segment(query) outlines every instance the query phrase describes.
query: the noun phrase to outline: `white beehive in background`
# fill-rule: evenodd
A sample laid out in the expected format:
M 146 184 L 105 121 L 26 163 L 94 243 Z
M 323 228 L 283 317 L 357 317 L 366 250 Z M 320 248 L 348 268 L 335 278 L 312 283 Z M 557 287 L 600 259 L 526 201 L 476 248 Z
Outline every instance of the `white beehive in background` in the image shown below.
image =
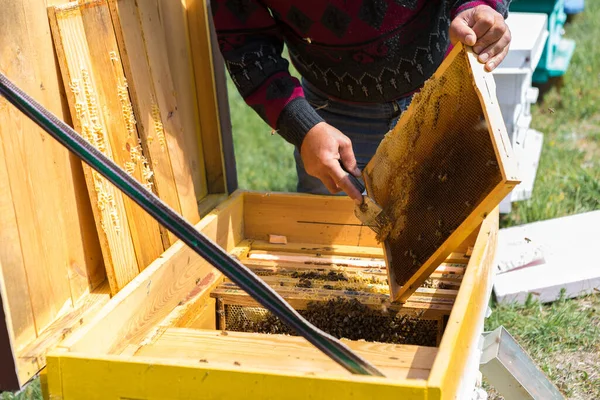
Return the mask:
M 512 12 L 507 20 L 512 36 L 509 52 L 500 66 L 493 72 L 496 83 L 497 96 L 509 137 L 515 153 L 519 161 L 519 168 L 521 183 L 513 191 L 500 205 L 500 212 L 507 213 L 511 211 L 511 201 L 530 199 L 542 146 L 543 134 L 529 128 L 532 120 L 530 109 L 531 104 L 536 102 L 538 97 L 538 89 L 532 86 L 532 75 L 540 60 L 548 36 L 547 23 L 547 15 L 540 13 L 524 13 Z

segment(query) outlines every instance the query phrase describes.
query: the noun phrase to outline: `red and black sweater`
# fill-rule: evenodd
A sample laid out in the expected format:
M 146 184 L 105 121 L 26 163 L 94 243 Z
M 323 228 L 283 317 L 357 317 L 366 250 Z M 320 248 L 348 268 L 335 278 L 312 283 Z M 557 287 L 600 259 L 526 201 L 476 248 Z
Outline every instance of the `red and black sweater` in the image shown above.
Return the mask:
M 243 98 L 265 121 L 290 143 L 300 146 L 306 133 L 322 119 L 305 99 L 299 81 L 288 73 L 288 61 L 281 56 L 284 44 L 288 47 L 290 59 L 301 75 L 318 89 L 331 97 L 350 102 L 371 103 L 389 102 L 415 91 L 433 74 L 443 59 L 449 46 L 448 30 L 452 18 L 461 11 L 483 4 L 491 6 L 506 18 L 509 0 L 466 1 L 462 0 L 212 0 L 212 10 L 220 48 L 231 76 Z

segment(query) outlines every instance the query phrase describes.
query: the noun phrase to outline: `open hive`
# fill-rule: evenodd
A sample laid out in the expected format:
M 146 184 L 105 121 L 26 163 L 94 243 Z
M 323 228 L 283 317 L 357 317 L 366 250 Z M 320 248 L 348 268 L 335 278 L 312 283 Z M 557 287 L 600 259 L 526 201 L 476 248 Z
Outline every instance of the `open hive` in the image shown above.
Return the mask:
M 287 288 L 305 292 L 302 298 L 286 297 L 298 310 L 309 312 L 310 307 L 335 305 L 358 307 L 357 311 L 377 319 L 367 311 L 394 313 L 417 323 L 430 324 L 437 340 L 426 345 L 381 343 L 388 338 L 359 336 L 341 341 L 383 372 L 384 377 L 353 376 L 299 336 L 223 330 L 221 319 L 227 317 L 219 308 L 228 304 L 248 308 L 257 304 L 243 292 L 231 302 L 221 291 L 236 291 L 210 264 L 178 241 L 156 257 L 149 252 L 136 253 L 133 236 L 113 230 L 127 240 L 99 243 L 87 264 L 69 256 L 69 251 L 46 261 L 44 252 L 33 258 L 27 247 L 15 246 L 15 254 L 30 257 L 26 277 L 43 283 L 30 291 L 57 311 L 49 316 L 36 312 L 33 339 L 15 336 L 14 349 L 4 360 L 16 360 L 20 385 L 46 365 L 47 385 L 42 386 L 50 399 L 188 399 L 200 394 L 205 399 L 290 398 L 346 399 L 369 398 L 433 399 L 462 398 L 476 378 L 471 367 L 479 354 L 477 346 L 490 291 L 498 213 L 478 216 L 473 234 L 456 245 L 425 287 L 421 284 L 402 305 L 388 303 L 383 265 L 384 253 L 372 232 L 355 218 L 351 199 L 289 194 L 226 192 L 221 160 L 226 160 L 227 142 L 208 121 L 217 122 L 216 91 L 210 88 L 213 75 L 206 2 L 188 0 L 184 3 L 171 1 L 93 0 L 58 9 L 53 30 L 60 67 L 83 83 L 80 59 L 89 59 L 91 84 L 96 91 L 99 111 L 101 102 L 117 106 L 106 117 L 130 110 L 114 83 L 115 76 L 123 89 L 121 71 L 115 71 L 115 46 L 105 52 L 99 46 L 110 41 L 101 38 L 115 30 L 119 57 L 128 82 L 142 148 L 154 173 L 153 188 L 161 197 L 176 193 L 168 188 L 187 182 L 191 172 L 174 168 L 178 148 L 197 153 L 200 146 L 177 141 L 181 146 L 169 147 L 169 132 L 188 132 L 177 129 L 177 119 L 194 115 L 182 109 L 195 106 L 182 89 L 196 87 L 189 79 L 189 56 L 175 57 L 188 48 L 187 38 L 197 42 L 193 65 L 199 92 L 187 94 L 198 98 L 204 150 L 206 173 L 202 192 L 211 193 L 199 207 L 196 228 L 226 250 L 239 256 L 246 263 L 272 263 L 270 275 L 261 272 L 265 280 L 272 279 L 281 294 Z M 57 182 L 41 174 L 45 168 L 32 169 L 38 155 L 50 154 L 41 139 L 24 168 L 10 169 L 11 186 L 2 191 L 0 209 L 18 210 L 15 233 L 35 232 L 47 251 L 74 247 L 74 236 L 63 236 L 54 219 L 37 218 L 52 230 L 19 219 L 53 198 L 43 210 L 58 212 L 64 195 L 74 188 L 43 185 L 25 202 L 15 182 L 30 182 L 12 174 L 25 173 L 32 181 Z M 11 29 L 1 38 L 23 39 L 25 46 L 5 46 L 36 54 L 30 46 L 38 41 L 29 32 L 43 32 L 48 46 L 48 66 L 53 58 L 44 14 L 26 24 L 18 18 L 42 7 L 27 0 L 28 7 L 9 7 L 15 2 L 3 1 L 8 11 L 4 15 Z M 19 266 L 4 256 L 13 240 L 2 241 L 0 295 L 4 311 L 8 310 L 8 330 L 24 316 L 27 303 L 19 296 L 28 286 L 13 278 Z M 44 137 L 36 134 L 20 136 L 20 130 L 0 129 L 6 159 L 0 161 L 0 177 L 4 166 L 21 165 L 13 157 L 23 149 L 8 151 L 22 139 Z M 90 213 L 88 220 L 73 225 L 74 230 L 91 230 L 98 236 L 115 225 L 93 222 L 95 201 L 84 198 Z M 153 259 L 149 262 L 126 263 L 109 255 L 130 240 L 130 260 L 139 255 Z M 194 188 L 176 191 L 188 200 L 178 206 L 183 214 L 196 208 Z M 124 151 L 122 146 L 112 146 L 114 140 L 135 135 L 127 119 L 109 142 L 113 151 Z M 77 114 L 77 87 L 71 79 L 65 79 L 67 101 Z M 274 247 L 265 241 L 271 233 L 288 237 L 288 244 Z M 166 154 L 161 152 L 164 133 L 173 175 L 184 179 L 169 179 Z M 120 226 L 136 226 L 130 214 L 125 213 Z M 95 275 L 83 276 L 80 271 L 93 262 Z M 11 51 L 6 55 L 24 63 L 32 57 L 24 58 Z M 458 288 L 439 287 L 440 281 L 459 284 Z M 448 319 L 439 343 L 440 321 Z M 296 262 L 299 257 L 313 257 L 317 260 Z M 74 300 L 64 306 L 63 293 Z M 40 91 L 50 91 L 46 78 Z M 123 278 L 111 283 L 107 274 Z M 91 56 L 101 49 L 105 58 Z M 465 257 L 469 247 L 473 247 L 472 257 Z M 139 235 L 136 243 L 149 244 Z M 114 26 L 108 24 L 107 6 Z M 82 173 L 80 189 L 86 191 Z M 81 283 L 83 295 L 74 290 Z M 97 191 L 90 184 L 90 197 Z M 38 79 L 28 89 L 37 89 Z M 194 165 L 189 160 L 176 165 Z M 0 383 L 6 382 L 3 368 Z M 176 102 L 163 98 L 174 95 Z M 183 136 L 194 139 L 192 131 Z M 47 99 L 58 102 L 59 95 Z
M 433 273 L 405 304 L 391 303 L 383 252 L 377 248 L 364 249 L 358 254 L 340 252 L 328 247 L 308 247 L 271 244 L 256 240 L 250 245 L 248 253 L 238 255 L 240 261 L 256 273 L 307 319 L 321 329 L 338 338 L 402 344 L 433 346 L 438 344 L 463 276 L 467 257 L 463 254 L 455 253 Z M 295 334 L 288 327 L 231 282 L 224 282 L 211 293 L 211 297 L 216 298 L 219 329 L 232 331 L 280 334 Z

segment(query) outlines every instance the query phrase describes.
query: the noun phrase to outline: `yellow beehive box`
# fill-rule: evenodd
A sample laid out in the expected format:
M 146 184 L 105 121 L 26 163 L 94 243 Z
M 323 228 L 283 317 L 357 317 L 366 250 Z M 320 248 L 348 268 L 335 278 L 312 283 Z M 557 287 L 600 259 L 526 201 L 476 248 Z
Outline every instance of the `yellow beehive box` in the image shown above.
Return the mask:
M 85 135 L 90 111 L 124 110 L 115 120 L 108 111 L 99 125 L 113 159 L 124 162 L 142 180 L 145 165 L 152 169 L 156 193 L 185 216 L 196 228 L 257 272 L 299 311 L 338 297 L 356 300 L 370 310 L 397 315 L 427 331 L 431 340 L 422 343 L 407 336 L 397 343 L 366 342 L 359 337 L 343 342 L 381 370 L 386 377 L 353 376 L 298 336 L 254 332 L 256 324 L 233 333 L 233 310 L 264 313 L 256 303 L 198 255 L 159 228 L 145 231 L 138 228 L 147 222 L 124 197 L 114 213 L 98 208 L 102 182 L 54 143 L 46 140 L 49 151 L 37 153 L 14 138 L 35 141 L 46 135 L 0 101 L 0 182 L 0 223 L 0 292 L 4 314 L 0 321 L 0 358 L 10 362 L 0 364 L 0 389 L 18 389 L 44 367 L 44 396 L 53 399 L 228 399 L 383 398 L 430 399 L 463 398 L 474 387 L 479 357 L 478 344 L 492 284 L 498 218 L 497 203 L 515 183 L 510 147 L 495 98 L 493 80 L 464 48 L 456 47 L 437 73 L 441 76 L 456 59 L 469 71 L 468 94 L 479 100 L 500 176 L 480 199 L 460 233 L 453 234 L 434 268 L 428 265 L 429 285 L 412 288 L 403 303 L 391 303 L 386 283 L 385 252 L 372 231 L 354 217 L 354 203 L 349 198 L 237 191 L 224 87 L 224 73 L 210 36 L 209 11 L 204 0 L 171 1 L 97 0 L 51 5 L 48 19 L 44 5 L 31 3 L 24 12 L 7 0 L 1 1 L 10 35 L 0 35 L 0 42 L 20 49 L 32 59 L 6 68 L 9 55 L 2 54 L 2 70 L 66 121 L 71 118 L 76 129 Z M 334 282 L 303 284 L 304 274 L 338 274 L 346 280 L 368 276 L 368 282 L 355 290 Z M 134 148 L 113 132 L 124 132 L 140 141 L 149 162 L 129 159 Z M 44 192 L 47 211 L 29 215 L 18 199 L 35 203 Z M 23 186 L 12 167 L 22 162 L 31 180 Z M 48 173 L 69 178 L 50 190 Z M 47 172 L 33 168 L 33 159 L 54 167 Z M 192 143 L 181 143 L 181 130 L 188 133 Z M 40 39 L 35 48 L 26 40 L 28 35 Z M 25 77 L 36 76 L 43 84 L 32 84 Z M 117 213 L 129 231 L 111 217 Z M 26 29 L 21 20 L 38 21 Z M 126 116 L 136 115 L 135 128 Z M 78 212 L 59 207 L 62 201 Z M 90 95 L 103 107 L 88 102 Z M 149 262 L 143 258 L 158 252 Z M 275 234 L 278 244 L 268 241 Z M 123 99 L 128 92 L 131 104 Z

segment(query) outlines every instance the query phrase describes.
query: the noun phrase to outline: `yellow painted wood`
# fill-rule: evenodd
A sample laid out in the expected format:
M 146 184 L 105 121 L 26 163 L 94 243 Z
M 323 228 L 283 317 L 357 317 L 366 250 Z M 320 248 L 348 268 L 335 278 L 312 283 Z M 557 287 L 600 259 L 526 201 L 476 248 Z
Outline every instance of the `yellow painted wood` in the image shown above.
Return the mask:
M 477 325 L 483 323 L 482 311 L 487 304 L 485 288 L 490 282 L 494 243 L 498 215 L 496 210 L 484 222 L 476 244 L 464 242 L 466 248 L 474 248 L 446 330 L 439 349 L 431 348 L 413 352 L 414 359 L 395 356 L 392 347 L 355 341 L 348 344 L 369 351 L 363 356 L 394 368 L 412 367 L 393 374 L 393 379 L 347 376 L 314 348 L 300 346 L 301 337 L 276 338 L 277 345 L 268 344 L 274 338 L 268 335 L 232 333 L 222 337 L 219 331 L 200 331 L 188 328 L 195 310 L 215 309 L 204 301 L 209 293 L 197 288 L 195 276 L 203 267 L 188 258 L 191 252 L 177 243 L 110 302 L 88 325 L 61 344 L 60 348 L 49 356 L 48 390 L 55 399 L 195 399 L 200 392 L 203 399 L 282 398 L 364 399 L 377 398 L 416 398 L 425 399 L 454 398 L 469 357 L 475 350 Z M 239 192 L 202 220 L 196 227 L 240 258 L 245 258 L 253 243 L 243 239 L 245 197 L 247 193 Z M 427 358 L 434 363 L 428 380 L 419 365 L 432 350 L 438 355 Z M 293 360 L 279 355 L 298 353 L 302 362 L 297 369 Z M 204 325 L 207 320 L 200 317 L 196 322 Z M 311 371 L 310 363 L 315 363 L 315 371 Z M 278 359 L 284 367 L 277 368 Z M 377 346 L 389 349 L 381 352 Z
M 499 211 L 497 207 L 484 221 L 479 234 L 469 263 L 440 345 L 437 359 L 433 367 L 428 383 L 434 389 L 432 393 L 442 399 L 453 399 L 456 395 L 467 367 L 467 363 L 471 355 L 478 350 L 479 332 L 482 328 L 484 316 L 488 303 L 494 271 L 493 261 L 495 256 L 499 219 Z
M 48 12 L 57 54 L 64 82 L 68 85 L 67 95 L 75 129 L 85 138 L 111 158 L 113 154 L 112 143 L 108 136 L 102 105 L 103 94 L 96 81 L 89 48 L 85 39 L 86 35 L 80 8 L 76 2 L 68 5 L 60 7 L 49 7 Z M 139 273 L 139 265 L 137 261 L 126 209 L 124 195 L 88 166 L 83 166 L 101 245 L 108 279 L 114 294 Z
M 50 398 L 65 400 L 120 400 L 124 399 L 149 400 L 175 400 L 194 399 L 215 400 L 270 399 L 274 400 L 287 399 L 291 400 L 320 399 L 327 400 L 386 399 L 425 400 L 427 390 L 425 380 L 396 381 L 383 378 L 356 376 L 343 376 L 328 378 L 289 371 L 275 373 L 258 370 L 246 370 L 241 366 L 233 365 L 227 368 L 211 367 L 205 363 L 163 360 L 154 358 L 114 356 L 92 356 L 80 353 L 70 354 L 52 354 L 49 358 L 49 367 L 56 371 L 48 376 Z

